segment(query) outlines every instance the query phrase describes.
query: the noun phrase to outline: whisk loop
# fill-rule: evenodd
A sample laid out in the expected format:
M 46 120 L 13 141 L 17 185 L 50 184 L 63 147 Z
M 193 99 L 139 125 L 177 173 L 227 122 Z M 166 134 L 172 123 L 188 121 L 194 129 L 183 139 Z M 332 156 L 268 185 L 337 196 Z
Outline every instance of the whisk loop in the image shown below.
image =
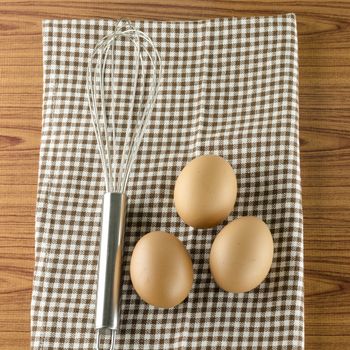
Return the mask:
M 90 57 L 88 64 L 88 79 L 87 83 L 89 107 L 93 126 L 101 159 L 105 182 L 106 192 L 125 192 L 131 169 L 134 162 L 148 124 L 159 89 L 162 68 L 159 54 L 152 40 L 144 33 L 136 28 L 128 21 L 117 21 L 113 32 L 103 37 L 96 45 Z M 117 44 L 124 41 L 132 45 L 134 49 L 134 55 L 133 59 L 134 69 L 132 80 L 126 132 L 121 160 L 119 164 L 119 171 L 116 162 L 117 151 L 116 142 L 116 122 L 115 101 L 116 87 L 114 83 L 118 81 L 115 76 L 116 70 L 115 53 Z M 107 109 L 106 98 L 106 88 L 110 88 L 111 94 L 111 108 Z M 109 131 L 109 126 L 112 130 L 112 135 Z M 138 103 L 134 104 L 137 96 Z M 108 76 L 110 81 L 105 81 Z
M 95 350 L 100 350 L 101 348 L 101 334 L 102 336 L 100 329 L 98 329 L 96 333 L 95 344 Z M 113 350 L 114 348 L 116 336 L 116 330 L 111 330 L 111 335 L 110 339 L 109 350 Z
M 92 123 L 100 156 L 106 192 L 103 197 L 102 220 L 96 302 L 96 350 L 101 349 L 101 336 L 110 330 L 110 350 L 114 349 L 116 335 L 120 324 L 121 269 L 127 198 L 125 193 L 130 173 L 150 118 L 159 89 L 162 70 L 161 60 L 158 52 L 150 37 L 135 27 L 127 20 L 119 20 L 115 25 L 113 31 L 100 39 L 92 52 L 88 64 L 87 80 L 88 100 Z M 128 104 L 126 127 L 118 128 L 117 124 L 124 120 L 124 116 L 117 113 L 117 103 L 122 94 L 118 94 L 122 89 L 124 83 L 129 89 L 128 94 L 123 93 L 127 100 L 123 103 Z M 116 53 L 121 49 L 123 55 L 127 54 L 130 47 L 132 54 L 131 62 L 123 59 L 117 60 Z M 128 74 L 131 67 L 124 68 L 125 63 L 132 64 L 132 74 Z M 124 104 L 119 101 L 119 111 Z M 123 69 L 119 72 L 120 65 Z M 131 76 L 131 84 L 128 83 Z

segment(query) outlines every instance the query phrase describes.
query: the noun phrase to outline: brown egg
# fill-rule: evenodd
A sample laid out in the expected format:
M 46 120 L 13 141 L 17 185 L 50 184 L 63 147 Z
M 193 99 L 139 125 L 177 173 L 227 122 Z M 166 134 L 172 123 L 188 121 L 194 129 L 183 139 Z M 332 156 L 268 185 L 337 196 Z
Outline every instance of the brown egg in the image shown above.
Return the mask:
M 146 302 L 152 305 L 163 308 L 171 308 L 181 303 L 188 295 L 192 287 L 193 277 L 193 272 L 191 259 L 187 251 L 181 241 L 173 235 L 165 232 L 155 231 L 147 234 L 138 241 L 133 251 L 131 259 L 130 268 L 131 280 L 134 288 L 140 297 Z
M 226 219 L 233 209 L 236 200 L 237 190 L 237 182 L 235 174 L 230 164 L 221 157 L 213 155 L 205 155 L 194 159 L 187 164 L 181 172 L 176 181 L 174 193 L 174 201 L 176 209 L 179 215 L 185 223 L 195 228 L 209 228 L 217 225 Z
M 224 227 L 216 237 L 212 245 L 210 256 L 210 267 L 212 275 L 217 284 L 226 291 L 231 292 L 246 292 L 251 290 L 258 286 L 266 277 L 271 267 L 273 256 L 273 242 L 271 233 L 267 225 L 261 219 L 251 216 L 236 219 Z

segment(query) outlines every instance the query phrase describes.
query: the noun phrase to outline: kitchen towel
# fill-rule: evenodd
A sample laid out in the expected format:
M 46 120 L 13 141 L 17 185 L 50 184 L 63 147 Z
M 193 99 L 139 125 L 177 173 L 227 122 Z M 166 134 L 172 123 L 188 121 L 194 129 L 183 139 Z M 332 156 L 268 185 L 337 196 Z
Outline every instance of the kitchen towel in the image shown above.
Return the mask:
M 244 18 L 226 18 L 181 22 L 136 21 L 132 23 L 151 37 L 160 53 L 164 68 L 162 84 L 149 126 L 131 174 L 127 192 L 129 201 L 124 250 L 121 325 L 116 341 L 116 349 L 199 349 L 303 349 L 303 237 L 298 134 L 298 61 L 296 19 L 292 13 L 277 16 Z M 86 85 L 88 57 L 98 40 L 113 30 L 114 20 L 90 19 L 86 20 L 43 20 L 43 37 L 44 90 L 42 136 L 36 217 L 35 268 L 31 312 L 32 348 L 36 350 L 93 349 L 95 299 L 100 227 L 101 201 L 104 190 L 101 165 L 89 113 Z M 201 154 L 217 154 L 228 160 L 236 171 L 238 182 L 238 196 L 235 208 L 226 222 L 243 215 L 253 215 L 262 218 L 271 229 L 275 246 L 273 264 L 267 279 L 251 292 L 238 294 L 227 293 L 219 289 L 210 275 L 208 260 L 212 241 L 223 225 L 205 230 L 197 230 L 185 225 L 176 213 L 173 203 L 173 188 L 177 176 L 188 161 Z M 193 260 L 194 282 L 190 295 L 180 306 L 167 310 L 154 308 L 142 302 L 133 289 L 130 281 L 129 265 L 132 249 L 140 237 L 151 230 L 163 230 L 173 233 L 183 241 Z M 125 104 L 118 104 L 119 132 L 125 127 Z M 124 61 L 125 72 L 132 69 L 126 52 L 118 58 Z

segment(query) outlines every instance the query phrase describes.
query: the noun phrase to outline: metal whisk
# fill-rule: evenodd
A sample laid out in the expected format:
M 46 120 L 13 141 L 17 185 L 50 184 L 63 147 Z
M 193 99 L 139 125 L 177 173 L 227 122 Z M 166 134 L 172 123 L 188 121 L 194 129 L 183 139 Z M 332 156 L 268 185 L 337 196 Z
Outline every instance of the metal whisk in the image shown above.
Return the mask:
M 110 333 L 110 349 L 114 349 L 116 333 L 120 324 L 120 301 L 122 257 L 127 202 L 126 191 L 129 176 L 144 134 L 148 124 L 159 89 L 162 67 L 160 56 L 154 44 L 148 35 L 137 29 L 127 20 L 116 21 L 113 31 L 99 40 L 90 57 L 88 64 L 87 88 L 89 93 L 89 105 L 92 123 L 94 130 L 100 155 L 105 185 L 105 193 L 103 197 L 102 217 L 96 302 L 96 350 L 100 349 L 102 334 Z M 119 132 L 116 127 L 118 118 L 124 117 L 116 114 L 116 100 L 123 95 L 127 101 L 127 125 Z M 115 58 L 118 49 L 123 56 L 127 53 L 131 54 L 131 61 L 123 62 Z M 132 74 L 124 68 L 133 62 Z M 117 142 L 122 143 L 122 152 L 117 153 Z M 120 93 L 123 84 L 127 86 L 129 91 Z

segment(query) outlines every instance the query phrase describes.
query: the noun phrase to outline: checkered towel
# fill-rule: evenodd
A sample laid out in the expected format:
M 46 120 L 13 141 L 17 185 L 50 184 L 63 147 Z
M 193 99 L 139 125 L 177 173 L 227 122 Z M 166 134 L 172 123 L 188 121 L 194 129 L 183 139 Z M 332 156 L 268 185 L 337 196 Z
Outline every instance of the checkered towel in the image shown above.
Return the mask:
M 116 349 L 209 349 L 303 349 L 303 241 L 298 132 L 298 63 L 296 21 L 293 13 L 271 17 L 229 18 L 184 22 L 135 21 L 134 25 L 152 37 L 164 63 L 163 81 L 151 120 L 151 126 L 146 133 L 128 184 L 128 214 L 124 249 L 121 326 L 116 342 Z M 92 349 L 94 342 L 94 318 L 103 180 L 100 161 L 89 113 L 86 85 L 86 74 L 88 57 L 97 41 L 113 29 L 114 20 L 44 20 L 43 25 L 44 80 L 43 123 L 36 219 L 36 260 L 32 304 L 32 348 L 36 350 L 62 349 Z M 197 230 L 186 226 L 178 216 L 173 205 L 173 190 L 176 177 L 188 161 L 201 154 L 217 154 L 230 161 L 238 177 L 238 196 L 235 208 L 228 221 L 243 215 L 253 215 L 262 218 L 271 228 L 275 246 L 272 269 L 264 282 L 251 292 L 238 294 L 227 293 L 217 287 L 210 274 L 208 260 L 212 241 L 223 225 L 207 230 Z M 180 305 L 167 311 L 144 304 L 133 290 L 129 274 L 129 263 L 133 247 L 141 236 L 152 230 L 163 230 L 176 234 L 185 245 L 193 259 L 194 281 L 190 296 Z M 123 58 L 128 68 L 128 54 Z M 126 113 L 120 113 L 120 120 L 126 117 Z M 120 103 L 120 112 L 126 107 Z

